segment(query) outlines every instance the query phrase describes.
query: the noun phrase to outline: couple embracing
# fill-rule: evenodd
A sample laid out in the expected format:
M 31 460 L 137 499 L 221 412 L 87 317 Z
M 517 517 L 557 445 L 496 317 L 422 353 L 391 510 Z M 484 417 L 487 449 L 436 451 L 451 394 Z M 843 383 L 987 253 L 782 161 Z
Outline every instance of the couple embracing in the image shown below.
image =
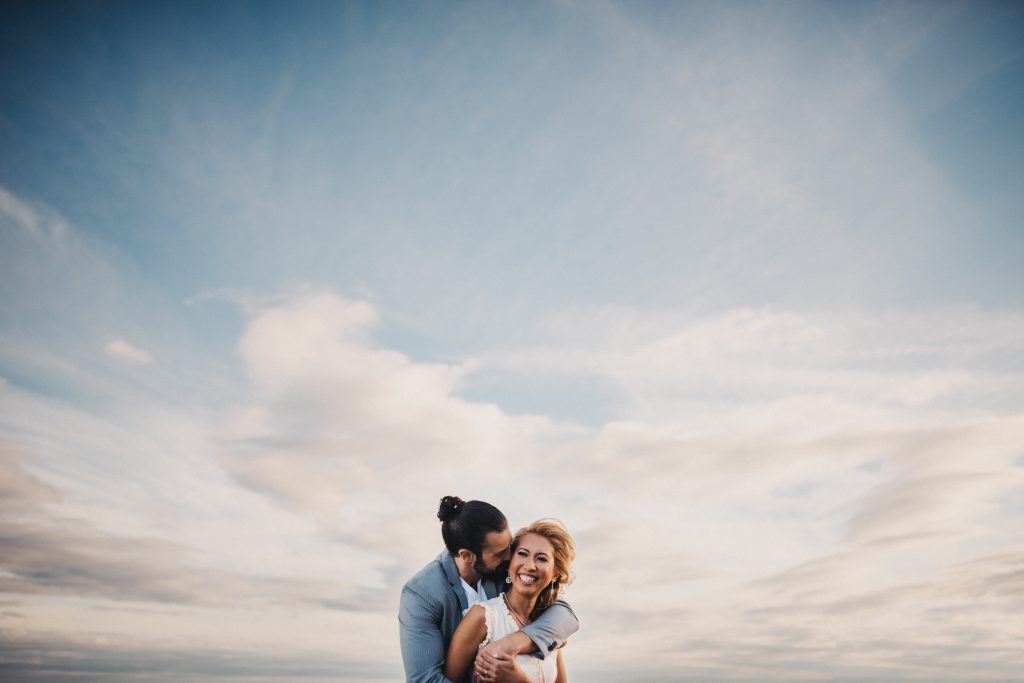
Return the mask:
M 399 614 L 401 647 L 407 683 L 462 683 L 472 678 L 487 683 L 568 683 L 560 649 L 580 625 L 568 604 L 558 598 L 561 588 L 571 580 L 570 567 L 575 555 L 575 541 L 557 520 L 541 519 L 511 535 L 505 516 L 491 504 L 448 496 L 441 499 L 438 513 L 446 550 L 408 581 L 402 590 Z

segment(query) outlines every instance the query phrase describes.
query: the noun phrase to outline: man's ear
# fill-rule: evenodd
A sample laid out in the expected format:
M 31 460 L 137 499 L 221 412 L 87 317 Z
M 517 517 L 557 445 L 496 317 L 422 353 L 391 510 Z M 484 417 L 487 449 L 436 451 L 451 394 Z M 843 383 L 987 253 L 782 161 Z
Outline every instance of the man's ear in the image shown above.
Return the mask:
M 457 555 L 462 561 L 470 566 L 474 565 L 476 561 L 476 555 L 472 552 L 467 549 L 463 548 L 458 550 Z

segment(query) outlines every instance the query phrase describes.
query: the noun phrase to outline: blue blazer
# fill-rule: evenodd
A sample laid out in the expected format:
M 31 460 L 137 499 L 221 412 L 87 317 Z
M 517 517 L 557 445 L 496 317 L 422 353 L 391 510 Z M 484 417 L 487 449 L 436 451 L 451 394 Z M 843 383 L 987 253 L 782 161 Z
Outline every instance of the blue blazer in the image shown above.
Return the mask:
M 443 676 L 444 657 L 453 634 L 469 605 L 453 557 L 444 550 L 429 564 L 412 577 L 402 589 L 399 611 L 400 639 L 407 683 L 453 683 Z M 565 642 L 579 628 L 578 619 L 565 601 L 558 601 L 552 605 L 533 623 L 522 629 L 537 646 L 540 657 L 544 657 Z M 483 588 L 489 599 L 499 595 L 499 583 L 484 579 Z

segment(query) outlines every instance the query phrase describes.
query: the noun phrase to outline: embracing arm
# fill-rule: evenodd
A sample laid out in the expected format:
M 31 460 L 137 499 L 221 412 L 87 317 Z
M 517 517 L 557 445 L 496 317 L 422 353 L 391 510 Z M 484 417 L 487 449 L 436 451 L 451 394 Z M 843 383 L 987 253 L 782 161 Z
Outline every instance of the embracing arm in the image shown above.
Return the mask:
M 445 657 L 443 638 L 440 628 L 440 607 L 407 587 L 401 593 L 399 615 L 401 648 L 407 683 L 452 683 L 441 673 Z
M 525 676 L 515 663 L 515 654 L 531 654 L 543 658 L 564 643 L 567 638 L 579 629 L 578 621 L 568 604 L 563 601 L 556 601 L 534 622 L 523 629 L 510 634 L 492 642 L 481 648 L 476 660 L 477 671 L 489 669 L 497 672 L 497 681 L 520 681 Z M 561 663 L 560 650 L 557 650 L 560 673 L 557 683 L 566 683 L 567 679 Z
M 484 609 L 478 605 L 472 607 L 459 624 L 455 631 L 448 649 L 444 664 L 444 676 L 453 681 L 463 681 L 476 655 L 480 643 L 486 638 L 487 632 Z
M 519 654 L 531 654 L 543 658 L 563 643 L 579 629 L 578 620 L 567 602 L 558 600 L 542 613 L 538 620 L 523 629 L 505 636 L 486 645 L 481 652 L 481 657 L 485 654 L 495 657 L 502 658 Z
M 537 620 L 522 629 L 531 641 L 530 647 L 522 653 L 534 653 L 534 645 L 542 658 L 553 652 L 580 628 L 578 620 L 568 603 L 558 600 L 546 609 Z

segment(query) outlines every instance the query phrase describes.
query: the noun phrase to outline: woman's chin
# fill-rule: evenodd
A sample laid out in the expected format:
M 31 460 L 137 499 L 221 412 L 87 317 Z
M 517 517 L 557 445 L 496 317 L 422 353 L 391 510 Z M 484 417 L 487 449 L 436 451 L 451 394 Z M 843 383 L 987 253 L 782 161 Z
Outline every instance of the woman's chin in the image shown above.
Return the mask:
M 514 581 L 512 587 L 517 593 L 526 597 L 536 597 L 540 591 L 540 587 L 536 584 L 525 584 L 519 581 Z

